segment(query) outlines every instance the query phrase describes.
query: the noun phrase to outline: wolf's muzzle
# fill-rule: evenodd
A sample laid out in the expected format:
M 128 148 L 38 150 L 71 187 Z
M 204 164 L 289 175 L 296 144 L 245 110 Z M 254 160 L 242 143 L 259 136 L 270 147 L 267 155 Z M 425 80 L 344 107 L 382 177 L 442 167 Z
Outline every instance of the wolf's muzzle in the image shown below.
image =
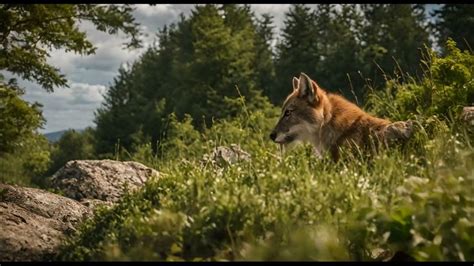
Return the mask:
M 274 130 L 270 135 L 270 139 L 274 141 L 275 141 L 275 140 L 277 136 L 277 134 Z

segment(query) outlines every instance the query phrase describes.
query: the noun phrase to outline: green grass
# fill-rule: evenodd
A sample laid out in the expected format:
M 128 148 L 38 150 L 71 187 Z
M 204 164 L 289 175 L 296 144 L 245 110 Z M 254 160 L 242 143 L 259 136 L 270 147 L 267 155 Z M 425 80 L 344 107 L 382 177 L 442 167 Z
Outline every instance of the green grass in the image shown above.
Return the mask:
M 100 209 L 94 218 L 84 224 L 77 234 L 65 243 L 57 259 L 68 260 L 359 260 L 367 261 L 388 259 L 398 251 L 421 261 L 457 261 L 474 260 L 474 129 L 463 126 L 456 118 L 460 106 L 471 105 L 474 93 L 472 53 L 458 51 L 453 41 L 448 41 L 448 54 L 443 59 L 431 51 L 424 62 L 425 72 L 421 80 L 409 79 L 410 83 L 401 83 L 396 78 L 388 80 L 385 89 L 368 95 L 367 109 L 378 115 L 396 121 L 410 118 L 415 121 L 416 131 L 407 144 L 369 156 L 364 152 L 342 155 L 343 159 L 336 164 L 327 158 L 317 160 L 308 146 L 301 146 L 283 156 L 268 136 L 279 114 L 279 109 L 263 101 L 255 101 L 248 105 L 242 100 L 242 111 L 235 119 L 216 121 L 212 127 L 200 132 L 193 129 L 191 116 L 179 122 L 175 116 L 171 116 L 166 140 L 160 144 L 161 153 L 153 155 L 149 144 L 139 146 L 133 154 L 122 152 L 116 155 L 119 159 L 139 161 L 162 172 L 162 176 L 147 183 L 140 192 L 127 195 L 112 209 Z M 222 167 L 202 163 L 201 158 L 216 146 L 238 144 L 253 157 L 250 161 Z
M 259 121 L 265 116 L 257 112 L 249 117 L 219 124 L 204 135 L 187 147 L 188 153 L 192 150 L 208 151 L 217 144 L 237 143 L 252 155 L 252 160 L 221 168 L 203 164 L 197 154 L 166 160 L 156 159 L 141 161 L 163 173 L 162 177 L 149 182 L 140 192 L 126 196 L 118 205 L 109 210 L 100 210 L 94 219 L 85 224 L 79 233 L 64 246 L 59 258 L 71 260 L 95 259 L 100 260 L 376 260 L 376 250 L 386 250 L 385 259 L 397 251 L 403 251 L 418 260 L 472 260 L 474 252 L 473 196 L 474 192 L 474 151 L 472 147 L 472 137 L 465 129 L 452 126 L 435 118 L 420 121 L 415 135 L 405 147 L 383 151 L 371 159 L 355 154 L 337 164 L 328 159 L 318 160 L 311 153 L 310 147 L 302 146 L 281 157 L 277 147 L 268 140 L 263 128 L 249 127 L 253 120 Z M 224 141 L 227 133 L 230 141 Z

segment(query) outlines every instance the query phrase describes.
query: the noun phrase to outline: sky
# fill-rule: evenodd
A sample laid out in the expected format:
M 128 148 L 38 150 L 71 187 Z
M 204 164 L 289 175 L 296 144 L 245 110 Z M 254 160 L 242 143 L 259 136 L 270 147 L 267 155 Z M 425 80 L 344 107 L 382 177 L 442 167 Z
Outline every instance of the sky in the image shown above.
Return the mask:
M 123 49 L 123 44 L 126 40 L 124 34 L 111 35 L 95 30 L 92 23 L 86 22 L 80 23 L 80 29 L 86 31 L 89 39 L 97 48 L 95 55 L 83 56 L 72 53 L 66 53 L 62 50 L 51 51 L 48 63 L 59 68 L 69 81 L 69 88 L 56 88 L 53 93 L 48 93 L 37 84 L 23 80 L 4 72 L 6 78 L 14 77 L 18 79 L 18 83 L 26 92 L 23 98 L 30 102 L 37 102 L 43 105 L 43 115 L 47 121 L 43 128 L 38 131 L 42 133 L 48 133 L 72 128 L 81 129 L 94 125 L 94 112 L 101 104 L 106 88 L 112 84 L 113 80 L 117 75 L 120 64 L 131 63 L 139 57 L 153 41 L 156 32 L 165 25 L 179 21 L 179 14 L 189 15 L 194 6 L 193 4 L 157 4 L 151 6 L 147 4 L 137 4 L 133 14 L 145 35 L 143 39 L 144 48 L 132 50 Z M 284 15 L 291 4 L 254 4 L 250 6 L 258 16 L 264 13 L 273 14 L 276 36 L 283 25 Z

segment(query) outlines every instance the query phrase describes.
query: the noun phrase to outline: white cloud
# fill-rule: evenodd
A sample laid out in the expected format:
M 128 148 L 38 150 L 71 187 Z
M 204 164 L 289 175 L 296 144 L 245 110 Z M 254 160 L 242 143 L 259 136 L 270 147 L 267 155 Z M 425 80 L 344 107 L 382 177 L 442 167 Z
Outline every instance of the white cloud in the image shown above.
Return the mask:
M 167 16 L 170 12 L 174 13 L 173 10 L 173 5 L 169 4 L 147 5 L 149 4 L 139 4 L 135 5 L 136 8 L 136 12 L 140 13 L 148 17 L 152 16 L 166 14 Z
M 268 13 L 272 15 L 274 18 L 273 17 L 274 24 L 276 27 L 276 29 L 280 29 L 283 25 L 284 21 L 284 13 L 288 11 L 290 6 L 292 5 L 289 4 L 252 4 L 251 7 L 254 12 L 258 15 L 260 15 L 264 13 Z
M 26 93 L 23 98 L 30 102 L 40 102 L 43 106 L 43 114 L 47 121 L 46 127 L 39 132 L 52 132 L 70 128 L 79 129 L 91 126 L 94 116 L 94 112 L 101 104 L 106 87 L 99 84 L 75 83 L 70 83 L 70 88 L 58 88 L 52 93 L 48 93 L 38 85 L 30 82 L 23 81 L 19 81 L 20 86 L 27 88 Z

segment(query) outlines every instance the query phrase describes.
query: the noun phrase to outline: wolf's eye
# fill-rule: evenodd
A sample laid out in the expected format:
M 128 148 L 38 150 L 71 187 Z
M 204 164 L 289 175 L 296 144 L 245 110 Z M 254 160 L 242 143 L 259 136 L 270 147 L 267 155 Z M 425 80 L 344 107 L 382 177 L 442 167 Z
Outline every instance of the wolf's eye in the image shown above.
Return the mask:
M 291 111 L 287 109 L 284 114 L 285 117 L 286 115 L 286 117 L 290 115 Z

